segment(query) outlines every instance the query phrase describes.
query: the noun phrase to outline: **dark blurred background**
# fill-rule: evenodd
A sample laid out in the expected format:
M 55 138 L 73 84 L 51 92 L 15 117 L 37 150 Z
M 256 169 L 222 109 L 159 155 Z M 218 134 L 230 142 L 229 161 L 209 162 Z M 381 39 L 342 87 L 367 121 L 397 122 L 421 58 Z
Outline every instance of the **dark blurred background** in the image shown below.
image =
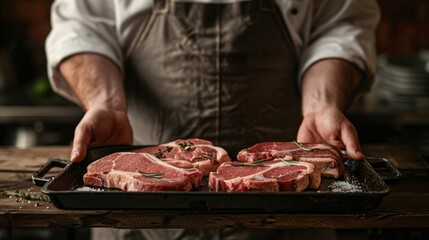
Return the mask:
M 378 0 L 381 9 L 382 17 L 377 32 L 377 50 L 381 60 L 376 78 L 376 83 L 370 93 L 363 98 L 357 99 L 348 114 L 358 130 L 362 143 L 400 143 L 411 144 L 425 157 L 429 157 L 429 117 L 427 113 L 429 108 L 429 56 L 426 52 L 429 48 L 429 0 Z M 0 145 L 24 146 L 39 145 L 69 144 L 75 126 L 82 114 L 78 107 L 52 92 L 47 79 L 44 45 L 45 39 L 50 30 L 50 6 L 53 0 L 0 0 Z
M 44 43 L 46 37 L 50 30 L 50 10 L 51 0 L 0 0 L 0 137 L 0 145 L 27 147 L 38 145 L 60 145 L 69 144 L 72 137 L 74 127 L 83 113 L 79 108 L 58 95 L 52 92 L 47 77 Z
M 410 144 L 427 159 L 429 158 L 429 54 L 425 51 L 429 50 L 429 0 L 379 0 L 382 16 L 377 32 L 377 50 L 380 57 L 375 85 L 369 94 L 355 101 L 348 115 L 357 128 L 362 144 L 381 143 L 389 143 Z M 73 130 L 82 115 L 82 111 L 78 107 L 52 92 L 47 78 L 44 45 L 45 39 L 50 30 L 50 6 L 53 0 L 0 0 L 0 145 L 6 146 L 27 147 L 45 145 L 69 145 L 73 135 Z M 13 231 L 15 239 L 62 239 L 70 235 L 70 231 L 40 229 L 37 231 L 33 229 L 18 229 Z M 87 230 L 72 232 L 76 239 L 85 239 L 89 236 Z M 373 239 L 382 239 L 375 234 L 365 236 Z M 0 229 L 0 239 L 4 239 L 4 230 Z

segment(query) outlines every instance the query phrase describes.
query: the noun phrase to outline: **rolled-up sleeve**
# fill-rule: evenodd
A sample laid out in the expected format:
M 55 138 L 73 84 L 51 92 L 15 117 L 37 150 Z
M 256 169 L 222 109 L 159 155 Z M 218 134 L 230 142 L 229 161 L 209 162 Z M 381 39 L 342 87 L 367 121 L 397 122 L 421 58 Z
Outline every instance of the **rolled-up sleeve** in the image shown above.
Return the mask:
M 320 60 L 328 58 L 338 58 L 346 60 L 357 66 L 361 71 L 365 73 L 365 78 L 362 85 L 362 90 L 368 90 L 372 83 L 376 67 L 375 31 L 380 17 L 378 5 L 375 0 L 320 0 L 314 1 L 313 16 L 311 20 L 311 29 L 309 37 L 300 60 L 300 77 L 313 64 Z
M 95 53 L 100 54 L 110 59 L 122 70 L 122 54 L 115 27 L 115 21 L 114 2 L 103 0 L 56 0 L 51 7 L 51 19 L 52 29 L 46 41 L 46 51 L 48 63 L 48 74 L 52 87 L 54 91 L 72 101 L 77 102 L 76 97 L 62 77 L 58 69 L 60 62 L 66 58 L 75 54 L 82 53 Z

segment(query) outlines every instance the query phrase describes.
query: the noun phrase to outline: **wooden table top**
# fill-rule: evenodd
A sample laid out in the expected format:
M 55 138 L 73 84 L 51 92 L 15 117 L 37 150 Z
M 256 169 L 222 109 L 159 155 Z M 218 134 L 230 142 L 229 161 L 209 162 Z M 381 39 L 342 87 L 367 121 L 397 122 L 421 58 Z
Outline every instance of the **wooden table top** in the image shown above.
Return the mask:
M 229 227 L 252 228 L 394 228 L 429 228 L 429 164 L 409 146 L 401 145 L 377 145 L 364 145 L 364 151 L 368 156 L 388 158 L 401 172 L 403 177 L 399 184 L 390 185 L 391 193 L 384 198 L 379 207 L 373 210 L 357 213 L 325 214 L 249 214 L 228 213 L 217 214 L 201 213 L 130 211 L 118 210 L 61 210 L 46 201 L 22 199 L 16 196 L 11 196 L 17 191 L 30 194 L 37 197 L 43 196 L 40 191 L 40 187 L 35 187 L 31 180 L 31 176 L 50 158 L 61 158 L 68 159 L 70 148 L 66 146 L 55 146 L 20 149 L 9 147 L 0 147 L 0 189 L 2 193 L 0 200 L 0 227 L 57 227 L 76 228 L 99 227 L 130 228 L 222 228 Z

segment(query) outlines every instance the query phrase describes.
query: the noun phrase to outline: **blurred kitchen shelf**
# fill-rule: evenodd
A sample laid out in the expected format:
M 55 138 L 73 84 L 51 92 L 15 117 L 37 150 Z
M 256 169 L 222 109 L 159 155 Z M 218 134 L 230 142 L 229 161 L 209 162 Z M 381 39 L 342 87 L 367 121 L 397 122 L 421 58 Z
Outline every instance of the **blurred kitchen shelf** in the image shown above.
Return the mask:
M 83 111 L 79 107 L 71 106 L 0 106 L 0 124 L 28 124 L 33 123 L 37 121 L 42 121 L 48 123 L 77 123 L 81 119 L 83 115 Z
M 0 145 L 7 146 L 14 146 L 22 148 L 45 145 L 68 145 L 73 138 L 74 129 L 82 117 L 84 112 L 77 106 L 0 106 Z

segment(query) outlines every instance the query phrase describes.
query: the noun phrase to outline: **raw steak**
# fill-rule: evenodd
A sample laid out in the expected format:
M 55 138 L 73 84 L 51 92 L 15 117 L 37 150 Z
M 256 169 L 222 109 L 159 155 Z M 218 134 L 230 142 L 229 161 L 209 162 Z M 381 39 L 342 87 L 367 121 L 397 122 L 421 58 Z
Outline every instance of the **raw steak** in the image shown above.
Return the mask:
M 217 170 L 217 172 L 212 172 L 209 177 L 209 186 L 213 191 L 240 192 L 254 191 L 269 192 L 277 192 L 281 191 L 296 192 L 302 191 L 307 188 L 318 189 L 321 181 L 321 176 L 319 171 L 310 163 L 295 161 L 272 160 L 261 163 L 241 163 L 235 162 L 222 164 Z
M 197 187 L 202 179 L 202 173 L 197 169 L 193 168 L 187 169 L 178 168 L 162 161 L 150 154 L 145 153 L 117 152 L 104 157 L 92 163 L 87 166 L 87 172 L 83 178 L 84 184 L 94 186 L 121 189 L 125 191 L 190 191 L 193 187 Z
M 215 146 L 210 141 L 194 138 L 192 139 L 181 139 L 157 146 L 142 148 L 133 151 L 136 152 L 144 152 L 152 154 L 169 164 L 182 168 L 197 168 L 207 177 L 211 171 L 216 171 L 219 165 L 225 162 L 230 162 L 231 160 L 227 152 L 223 148 Z
M 342 154 L 341 150 L 337 147 L 325 144 L 302 143 L 290 142 L 265 142 L 263 143 L 258 143 L 251 147 L 240 151 L 237 156 L 237 160 L 243 162 L 252 162 L 261 159 L 271 160 L 276 159 L 283 159 L 294 160 L 313 163 L 323 176 L 337 178 L 343 176 L 344 172 L 344 161 L 348 155 Z

